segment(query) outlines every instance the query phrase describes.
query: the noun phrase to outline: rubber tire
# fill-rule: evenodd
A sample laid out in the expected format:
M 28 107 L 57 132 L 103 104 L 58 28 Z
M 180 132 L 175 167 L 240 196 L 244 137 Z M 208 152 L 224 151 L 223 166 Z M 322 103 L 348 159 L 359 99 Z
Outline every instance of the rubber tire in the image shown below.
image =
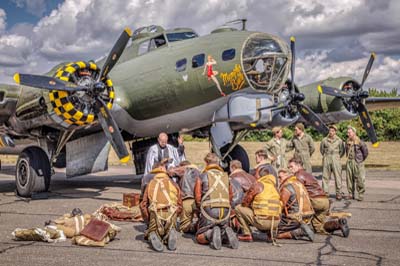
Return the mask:
M 242 164 L 242 168 L 247 172 L 249 172 L 250 168 L 250 163 L 249 158 L 247 153 L 243 147 L 239 145 L 236 145 L 235 147 L 226 158 L 225 160 L 228 164 L 229 166 L 230 161 L 235 160 L 239 160 Z M 224 155 L 224 151 L 228 150 L 228 147 L 223 147 L 221 150 L 221 151 Z M 228 169 L 224 169 L 226 170 L 230 169 L 228 165 Z
M 44 192 L 48 191 L 50 185 L 51 175 L 51 167 L 47 155 L 41 148 L 37 147 L 28 147 L 21 153 L 18 159 L 16 167 L 16 187 L 18 195 L 22 197 L 29 197 L 35 192 Z

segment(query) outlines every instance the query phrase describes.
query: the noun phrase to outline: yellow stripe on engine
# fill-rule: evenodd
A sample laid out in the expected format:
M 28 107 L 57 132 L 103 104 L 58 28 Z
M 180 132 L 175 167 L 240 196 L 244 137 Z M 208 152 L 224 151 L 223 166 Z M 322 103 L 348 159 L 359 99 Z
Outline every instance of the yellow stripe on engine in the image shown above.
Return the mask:
M 68 92 L 64 91 L 58 91 L 59 97 L 59 98 L 63 98 L 68 96 L 69 95 Z
M 89 65 L 90 69 L 95 70 L 97 70 L 97 65 L 91 62 L 89 62 Z
M 79 61 L 75 63 L 81 68 L 86 68 L 86 63 L 82 61 Z
M 59 79 L 65 81 L 69 81 L 69 78 L 67 77 L 61 77 L 63 76 L 59 77 Z
M 55 100 L 54 95 L 51 91 L 49 94 L 49 97 L 50 101 L 54 101 Z
M 112 87 L 113 85 L 112 81 L 109 79 L 107 79 L 106 84 L 108 87 Z
M 67 112 L 73 109 L 74 109 L 74 105 L 70 102 L 69 102 L 64 105 L 63 106 L 63 107 L 66 111 Z
M 75 123 L 74 122 L 69 120 L 64 120 L 65 122 L 71 125 Z
M 83 117 L 83 113 L 79 111 L 77 111 L 73 116 L 74 119 L 79 120 Z
M 63 112 L 63 117 L 67 119 L 71 119 L 72 117 L 69 113 L 65 112 L 64 114 Z
M 109 94 L 109 98 L 114 99 L 115 95 L 115 92 L 114 91 L 110 91 Z
M 80 126 L 85 125 L 85 122 L 79 121 L 77 121 L 74 123 Z
M 86 120 L 86 122 L 90 123 L 94 121 L 94 115 L 93 114 L 89 114 Z
M 110 102 L 107 103 L 107 107 L 110 111 L 112 108 L 112 103 Z
M 67 72 L 72 74 L 73 73 L 77 70 L 71 66 L 69 66 L 64 70 Z
M 54 101 L 57 107 L 61 107 L 62 105 L 61 101 L 59 100 L 61 99 L 55 99 Z
M 56 74 L 57 79 L 58 78 L 62 76 L 63 72 L 64 71 L 58 71 Z
M 55 113 L 59 116 L 63 115 L 62 114 L 58 108 L 54 108 Z

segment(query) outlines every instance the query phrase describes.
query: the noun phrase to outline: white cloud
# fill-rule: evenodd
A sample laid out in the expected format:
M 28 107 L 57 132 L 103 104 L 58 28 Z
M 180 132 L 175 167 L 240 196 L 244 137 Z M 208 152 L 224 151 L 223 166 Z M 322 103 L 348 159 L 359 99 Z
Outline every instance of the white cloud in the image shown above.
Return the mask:
M 370 51 L 376 51 L 381 59 L 375 63 L 369 82 L 391 87 L 399 83 L 400 76 L 393 65 L 399 64 L 396 58 L 400 53 L 400 15 L 400 1 L 392 0 L 328 0 L 324 1 L 306 0 L 261 1 L 257 0 L 236 0 L 228 1 L 206 0 L 189 1 L 185 0 L 132 0 L 128 1 L 98 0 L 66 0 L 47 16 L 42 18 L 36 25 L 20 24 L 6 31 L 6 13 L 0 8 L 0 69 L 8 68 L 0 74 L 0 81 L 12 82 L 12 73 L 16 71 L 43 73 L 62 61 L 94 59 L 106 54 L 111 48 L 114 42 L 124 28 L 128 26 L 134 29 L 144 25 L 157 24 L 165 28 L 182 27 L 191 27 L 203 36 L 226 21 L 246 17 L 248 29 L 272 33 L 287 39 L 291 35 L 295 35 L 297 39 L 298 54 L 296 80 L 303 84 L 331 76 L 351 75 L 360 80 Z M 13 0 L 25 9 L 29 6 L 40 6 L 44 0 Z

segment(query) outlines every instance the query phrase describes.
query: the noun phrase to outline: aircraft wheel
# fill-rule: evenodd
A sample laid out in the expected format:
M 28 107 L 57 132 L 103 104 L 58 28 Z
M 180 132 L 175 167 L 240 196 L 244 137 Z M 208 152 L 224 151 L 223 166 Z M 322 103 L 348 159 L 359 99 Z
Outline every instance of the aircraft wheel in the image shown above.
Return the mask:
M 249 158 L 247 153 L 243 147 L 239 145 L 236 145 L 235 147 L 229 154 L 226 158 L 225 161 L 228 165 L 228 169 L 225 170 L 229 170 L 229 165 L 230 161 L 235 160 L 239 160 L 242 164 L 243 169 L 247 172 L 249 172 L 250 166 Z M 228 146 L 226 149 L 225 147 L 221 150 L 228 150 Z
M 33 192 L 43 192 L 48 191 L 50 183 L 51 175 L 51 169 L 50 165 L 49 160 L 45 152 L 41 149 L 37 147 L 29 147 L 20 154 L 17 162 L 16 169 L 16 182 L 17 192 L 19 196 L 26 197 L 30 197 Z

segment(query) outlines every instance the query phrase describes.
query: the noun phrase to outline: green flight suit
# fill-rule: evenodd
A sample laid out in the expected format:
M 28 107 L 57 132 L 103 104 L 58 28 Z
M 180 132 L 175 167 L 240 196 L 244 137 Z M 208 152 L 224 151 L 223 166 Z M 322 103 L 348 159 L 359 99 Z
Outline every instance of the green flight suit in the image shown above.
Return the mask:
M 271 162 L 271 163 L 273 167 L 277 170 L 281 168 L 287 168 L 287 161 L 285 155 L 288 142 L 286 139 L 282 138 L 279 140 L 275 138 L 272 138 L 271 140 L 266 143 L 266 145 L 265 149 L 269 157 L 276 159 Z
M 332 140 L 329 136 L 324 138 L 321 142 L 320 147 L 320 151 L 323 157 L 322 162 L 323 167 L 322 176 L 322 187 L 325 193 L 329 194 L 329 180 L 332 173 L 333 173 L 335 180 L 335 185 L 336 195 L 340 195 L 342 193 L 341 188 L 342 190 L 342 168 L 340 158 L 344 156 L 345 150 L 344 142 L 336 135 Z
M 346 177 L 348 193 L 355 199 L 355 189 L 358 193 L 358 200 L 363 200 L 363 195 L 365 192 L 365 168 L 364 161 L 368 155 L 368 151 L 365 144 L 357 137 L 354 142 L 348 140 L 346 144 L 347 163 L 346 161 Z M 364 154 L 356 154 L 355 146 L 361 147 L 365 150 Z M 361 155 L 362 159 L 359 159 Z
M 290 142 L 288 142 L 287 149 L 286 151 L 290 151 L 294 149 L 295 149 L 294 157 L 297 158 L 301 159 L 303 163 L 303 167 L 308 173 L 312 173 L 312 167 L 310 159 L 315 150 L 314 143 L 314 142 L 311 136 L 306 133 L 305 132 L 302 138 L 295 136 L 294 135 Z

